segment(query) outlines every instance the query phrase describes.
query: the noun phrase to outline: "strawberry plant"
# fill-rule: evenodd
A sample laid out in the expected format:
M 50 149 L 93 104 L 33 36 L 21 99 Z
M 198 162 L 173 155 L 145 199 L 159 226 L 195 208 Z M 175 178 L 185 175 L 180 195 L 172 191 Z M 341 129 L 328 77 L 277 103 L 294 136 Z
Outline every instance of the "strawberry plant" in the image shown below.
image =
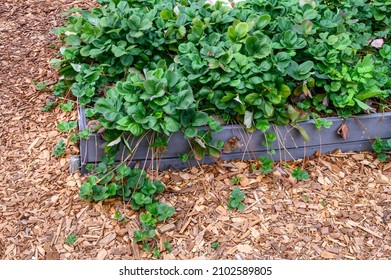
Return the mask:
M 298 179 L 296 180 L 301 181 L 305 180 L 303 181 L 309 180 L 309 176 L 308 172 L 301 170 L 303 169 L 299 167 L 299 168 L 294 169 L 292 173 L 292 177 Z
M 62 122 L 57 125 L 57 129 L 61 131 L 61 132 L 65 132 L 75 129 L 77 126 L 77 122 L 75 121 L 71 121 L 69 122 Z
M 71 112 L 73 108 L 73 102 L 71 101 L 66 102 L 68 103 L 60 104 L 61 111 L 62 110 L 64 112 Z
M 326 128 L 326 129 L 331 127 L 332 123 L 332 121 L 325 119 L 315 118 L 314 121 L 315 121 L 314 124 L 318 130 L 321 130 L 322 128 Z
M 234 177 L 231 178 L 231 183 L 235 185 L 239 183 L 241 178 L 239 177 L 234 176 Z
M 228 207 L 229 209 L 233 209 L 244 210 L 244 205 L 242 202 L 243 198 L 244 200 L 245 193 L 242 191 L 237 187 L 235 187 L 230 194 L 228 203 Z
M 36 85 L 36 89 L 37 91 L 41 91 L 45 89 L 46 87 L 47 89 L 47 85 L 46 81 L 42 81 L 44 82 L 38 82 Z
M 338 5 L 312 2 L 282 1 L 251 1 L 238 3 L 232 8 L 219 2 L 214 5 L 201 1 L 99 1 L 102 6 L 86 11 L 74 8 L 69 12 L 66 26 L 55 31 L 63 38 L 65 45 L 60 50 L 60 58 L 53 59 L 53 66 L 58 70 L 61 77 L 55 88 L 55 96 L 61 96 L 68 88 L 83 106 L 92 105 L 88 117 L 99 122 L 100 129 L 111 130 L 113 134 L 121 132 L 139 136 L 149 131 L 169 136 L 180 130 L 193 146 L 193 154 L 180 155 L 185 162 L 191 155 L 200 160 L 207 154 L 216 158 L 220 156 L 221 144 L 211 143 L 211 135 L 222 129 L 210 111 L 230 122 L 241 122 L 249 130 L 260 129 L 266 132 L 270 122 L 280 125 L 305 119 L 292 120 L 287 103 L 297 102 L 303 108 L 313 105 L 317 110 L 330 113 L 334 110 L 344 116 L 372 108 L 364 102 L 372 98 L 384 98 L 390 95 L 389 63 L 390 59 L 390 47 L 384 40 L 387 36 L 389 19 L 384 12 L 385 8 L 377 1 L 343 2 Z M 266 133 L 265 145 L 269 146 L 273 140 L 274 132 Z M 208 131 L 199 131 L 204 126 L 208 126 Z
M 385 140 L 384 140 L 380 138 L 376 138 L 373 144 L 372 145 L 373 150 L 377 153 L 377 156 L 380 161 L 384 162 L 388 160 L 390 151 L 391 151 L 391 139 Z
M 121 212 L 122 211 L 116 210 L 113 216 L 114 219 L 120 222 L 123 221 L 121 222 L 125 222 L 128 220 L 124 217 L 126 216 Z
M 65 153 L 66 145 L 64 141 L 65 140 L 61 138 L 59 142 L 55 145 L 53 152 L 52 150 L 52 155 L 57 156 L 55 157 L 59 157 L 61 156 Z
M 271 125 L 285 125 L 289 123 L 308 141 L 309 136 L 298 123 L 312 116 L 318 129 L 331 126 L 329 122 L 316 116 L 335 114 L 344 117 L 359 113 L 379 110 L 379 105 L 391 94 L 391 48 L 388 40 L 390 33 L 389 0 L 329 1 L 267 0 L 242 1 L 231 6 L 218 1 L 213 5 L 206 1 L 152 0 L 98 0 L 98 5 L 90 10 L 72 9 L 66 14 L 67 20 L 64 26 L 54 31 L 63 41 L 58 57 L 51 61 L 60 78 L 52 87 L 54 98 L 43 110 L 48 110 L 60 100 L 67 100 L 60 108 L 69 112 L 74 106 L 66 98 L 70 93 L 85 110 L 88 121 L 87 130 L 79 131 L 73 122 L 58 124 L 59 130 L 68 134 L 72 143 L 93 133 L 99 133 L 105 141 L 104 147 L 106 154 L 99 164 L 86 166 L 93 173 L 80 189 L 80 197 L 88 201 L 96 201 L 119 196 L 135 210 L 147 211 L 139 215 L 142 229 L 135 232 L 135 241 L 144 244 L 155 235 L 156 224 L 172 216 L 174 212 L 172 207 L 158 202 L 157 196 L 164 191 L 162 182 L 149 179 L 143 170 L 122 164 L 115 166 L 115 156 L 123 144 L 131 155 L 145 136 L 150 134 L 150 149 L 158 153 L 165 153 L 170 136 L 181 131 L 192 147 L 191 152 L 178 155 L 185 162 L 191 157 L 200 160 L 206 155 L 219 159 L 226 143 L 213 140 L 212 136 L 222 130 L 221 122 L 242 124 L 247 131 L 262 130 L 265 139 L 258 139 L 269 149 L 278 137 L 270 129 Z M 243 209 L 243 193 L 236 187 L 230 197 L 229 207 Z M 273 161 L 261 157 L 261 173 L 272 172 Z M 66 151 L 63 139 L 56 147 L 53 155 L 60 156 Z M 308 179 L 307 173 L 298 168 L 293 174 L 300 180 Z M 375 149 L 384 150 L 386 146 L 378 144 Z
M 55 106 L 55 102 L 53 100 L 49 100 L 45 105 L 45 106 L 40 109 L 43 112 L 48 112 L 52 110 Z
M 158 259 L 160 256 L 160 251 L 158 247 L 155 247 L 152 252 L 153 257 L 154 259 Z

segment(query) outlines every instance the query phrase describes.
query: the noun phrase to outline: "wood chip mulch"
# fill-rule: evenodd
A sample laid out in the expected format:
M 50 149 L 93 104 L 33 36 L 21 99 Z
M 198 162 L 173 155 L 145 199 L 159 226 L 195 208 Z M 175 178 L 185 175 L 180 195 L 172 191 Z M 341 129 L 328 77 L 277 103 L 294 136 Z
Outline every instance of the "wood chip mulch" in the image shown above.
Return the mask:
M 279 165 L 272 174 L 266 175 L 251 171 L 251 162 L 226 162 L 179 171 L 170 170 L 158 173 L 159 178 L 167 184 L 167 190 L 160 199 L 175 207 L 176 214 L 159 226 L 153 246 L 160 248 L 162 259 L 391 259 L 391 163 L 380 163 L 372 153 L 338 153 Z M 92 1 L 71 1 L 31 0 L 21 1 L 3 0 L 0 6 L 0 250 L 0 259 L 151 259 L 153 255 L 132 242 L 133 231 L 140 228 L 137 213 L 125 207 L 120 198 L 98 203 L 87 203 L 78 199 L 78 190 L 84 178 L 78 174 L 70 175 L 68 171 L 69 157 L 78 153 L 77 148 L 71 147 L 63 158 L 57 159 L 50 154 L 54 146 L 62 136 L 56 129 L 57 122 L 77 119 L 75 114 L 62 113 L 59 109 L 46 113 L 40 111 L 50 94 L 35 91 L 34 81 L 53 81 L 56 76 L 48 65 L 49 60 L 56 55 L 59 45 L 49 32 L 52 28 L 60 26 L 63 19 L 59 14 L 74 6 L 90 5 Z M 239 178 L 238 186 L 246 193 L 243 212 L 226 209 L 229 193 L 236 186 L 231 182 L 233 177 Z M 310 174 L 310 181 L 298 182 L 289 175 L 295 167 L 304 167 Z M 76 232 L 77 240 L 73 245 L 66 244 L 65 239 L 71 232 Z M 126 222 L 115 220 L 113 216 L 116 210 L 124 211 Z M 167 240 L 173 250 L 169 253 L 163 246 Z M 210 247 L 214 241 L 220 243 L 217 248 Z

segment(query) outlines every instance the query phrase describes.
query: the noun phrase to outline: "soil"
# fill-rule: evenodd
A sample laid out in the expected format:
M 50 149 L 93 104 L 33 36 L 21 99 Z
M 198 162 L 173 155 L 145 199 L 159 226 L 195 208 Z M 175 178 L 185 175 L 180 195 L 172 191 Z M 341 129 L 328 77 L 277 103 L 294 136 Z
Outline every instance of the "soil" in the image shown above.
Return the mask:
M 169 170 L 153 175 L 166 183 L 167 189 L 160 199 L 175 207 L 176 214 L 158 227 L 157 236 L 149 245 L 160 249 L 160 259 L 387 259 L 391 259 L 391 163 L 380 163 L 373 153 L 336 153 L 278 165 L 272 174 L 264 175 L 251 169 L 251 162 L 222 162 L 181 171 Z M 97 203 L 86 203 L 78 198 L 79 187 L 85 178 L 77 173 L 69 174 L 69 156 L 78 154 L 78 148 L 68 145 L 67 154 L 60 158 L 50 155 L 55 145 L 63 135 L 56 128 L 56 124 L 62 121 L 76 120 L 76 113 L 63 113 L 57 108 L 50 112 L 41 112 L 40 108 L 45 105 L 50 95 L 50 91 L 37 91 L 34 84 L 39 81 L 55 82 L 57 75 L 49 66 L 49 60 L 57 55 L 60 44 L 50 30 L 61 25 L 64 19 L 60 14 L 72 7 L 93 5 L 92 1 L 50 0 L 1 0 L 0 13 L 0 167 L 0 258 L 21 260 L 38 259 L 152 259 L 152 253 L 144 251 L 141 245 L 132 242 L 134 230 L 140 228 L 138 213 L 133 211 L 119 199 L 112 199 Z M 245 193 L 245 211 L 227 210 L 228 195 L 235 186 L 232 182 L 233 177 L 239 178 L 237 184 Z M 310 173 L 310 181 L 298 181 L 289 175 L 295 167 L 302 167 Z M 114 219 L 115 210 L 123 212 L 126 218 L 121 221 Z M 66 243 L 66 238 L 74 232 L 78 238 L 73 244 Z M 168 241 L 172 250 L 168 252 L 164 245 Z

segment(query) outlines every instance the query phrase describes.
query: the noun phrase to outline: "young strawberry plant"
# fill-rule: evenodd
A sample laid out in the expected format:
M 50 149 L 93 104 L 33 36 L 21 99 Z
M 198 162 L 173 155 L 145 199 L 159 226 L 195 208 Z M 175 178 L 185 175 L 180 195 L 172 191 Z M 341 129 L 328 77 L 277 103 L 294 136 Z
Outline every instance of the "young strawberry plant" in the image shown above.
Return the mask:
M 309 175 L 307 171 L 303 171 L 301 167 L 294 169 L 292 173 L 292 177 L 297 179 L 299 181 L 304 181 L 302 180 L 306 181 L 309 180 Z
M 52 150 L 52 155 L 57 156 L 55 157 L 60 157 L 65 153 L 66 145 L 63 138 L 61 138 L 59 142 L 55 145 L 53 152 Z
M 372 145 L 372 147 L 377 154 L 378 159 L 383 162 L 387 161 L 388 160 L 391 149 L 391 139 L 384 140 L 377 137 Z
M 259 170 L 263 173 L 265 174 L 269 174 L 269 173 L 273 172 L 274 161 L 267 157 L 265 157 L 261 156 L 259 159 L 261 166 Z
M 244 200 L 245 193 L 242 191 L 241 191 L 239 187 L 235 187 L 230 194 L 228 204 L 228 208 L 231 209 L 236 209 L 241 211 L 244 210 L 244 205 L 242 202 L 243 198 Z

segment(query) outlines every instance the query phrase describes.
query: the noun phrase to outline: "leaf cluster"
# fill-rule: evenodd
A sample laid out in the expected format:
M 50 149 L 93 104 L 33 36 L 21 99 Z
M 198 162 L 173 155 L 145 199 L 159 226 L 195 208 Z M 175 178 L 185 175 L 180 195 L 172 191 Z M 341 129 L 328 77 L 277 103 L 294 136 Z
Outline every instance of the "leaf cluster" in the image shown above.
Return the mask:
M 135 231 L 134 239 L 144 243 L 155 236 L 156 223 L 165 220 L 174 214 L 173 208 L 155 199 L 164 189 L 163 183 L 149 179 L 143 170 L 130 168 L 124 164 L 114 167 L 114 157 L 122 143 L 132 154 L 135 147 L 128 144 L 127 135 L 141 137 L 152 131 L 155 136 L 150 146 L 160 152 L 165 152 L 169 137 L 180 130 L 191 145 L 193 151 L 179 156 L 185 161 L 192 156 L 199 161 L 207 154 L 214 158 L 220 157 L 224 142 L 218 141 L 212 142 L 212 135 L 222 130 L 220 120 L 230 123 L 241 123 L 248 131 L 261 130 L 266 138 L 261 142 L 270 149 L 277 136 L 268 130 L 271 124 L 282 125 L 292 123 L 308 142 L 309 136 L 297 123 L 310 118 L 310 112 L 331 114 L 335 112 L 344 117 L 364 111 L 368 112 L 377 109 L 371 107 L 373 100 L 382 100 L 390 96 L 391 47 L 388 41 L 390 34 L 390 1 L 371 0 L 345 1 L 254 0 L 241 2 L 232 7 L 219 2 L 213 5 L 203 0 L 98 0 L 99 6 L 88 10 L 72 9 L 66 14 L 67 20 L 64 26 L 54 31 L 64 43 L 57 57 L 51 62 L 61 78 L 53 88 L 55 97 L 61 97 L 70 92 L 86 110 L 86 116 L 90 120 L 87 131 L 77 133 L 75 122 L 59 123 L 58 130 L 70 133 L 72 139 L 88 137 L 90 132 L 99 132 L 105 140 L 104 147 L 106 154 L 97 166 L 89 168 L 95 172 L 80 188 L 80 197 L 88 201 L 97 201 L 118 195 L 129 202 L 134 210 L 146 209 L 145 213 L 140 214 L 141 230 Z M 243 209 L 244 192 L 235 187 L 229 198 L 229 208 Z M 268 173 L 272 171 L 274 161 L 261 157 L 261 172 Z M 300 180 L 308 180 L 308 173 L 297 168 L 292 175 Z M 59 156 L 65 152 L 65 144 L 63 140 L 56 147 L 54 155 Z M 332 124 L 316 117 L 315 124 L 319 129 Z M 378 141 L 373 148 L 380 151 L 387 150 L 386 142 Z M 60 107 L 65 111 L 72 110 L 73 104 L 69 102 Z M 49 111 L 54 102 L 43 108 Z
M 377 156 L 380 161 L 384 162 L 388 160 L 389 156 L 387 153 L 389 153 L 390 150 L 391 152 L 391 139 L 382 139 L 378 137 L 377 137 L 372 145 L 373 150 L 378 154 Z
M 301 167 L 294 169 L 292 173 L 292 177 L 298 179 L 296 180 L 302 181 L 304 180 L 305 181 L 309 180 L 309 175 L 307 171 L 303 171 Z
M 104 157 L 101 162 L 95 167 L 90 165 L 86 167 L 89 169 L 94 170 L 95 174 L 89 177 L 87 182 L 83 183 L 80 189 L 80 197 L 88 201 L 98 201 L 112 197 L 118 196 L 122 197 L 125 201 L 130 201 L 131 205 L 134 210 L 138 210 L 155 202 L 155 196 L 163 192 L 165 188 L 164 184 L 159 181 L 153 181 L 147 177 L 145 172 L 141 169 L 135 168 L 132 169 L 123 163 L 116 167 L 115 171 L 111 171 L 114 167 L 114 157 Z
M 242 191 L 241 191 L 239 187 L 236 187 L 231 191 L 228 202 L 228 207 L 229 209 L 233 209 L 244 210 L 244 205 L 242 202 L 243 198 L 244 200 L 245 193 Z
M 73 231 L 72 233 L 66 236 L 65 241 L 67 244 L 72 245 L 76 242 L 78 238 L 76 232 Z
M 57 31 L 65 44 L 60 50 L 60 57 L 51 61 L 62 77 L 57 85 L 57 96 L 69 88 L 82 106 L 90 105 L 89 117 L 97 120 L 104 129 L 114 134 L 124 132 L 136 136 L 151 131 L 168 136 L 180 130 L 193 146 L 192 156 L 200 160 L 206 153 L 217 158 L 221 153 L 221 143 L 211 143 L 211 136 L 222 129 L 215 115 L 222 116 L 230 122 L 241 122 L 250 132 L 256 129 L 267 130 L 270 122 L 279 125 L 308 119 L 308 115 L 296 108 L 329 113 L 336 111 L 343 116 L 373 109 L 365 102 L 374 98 L 384 98 L 390 95 L 390 71 L 391 48 L 388 43 L 390 19 L 386 12 L 390 5 L 389 1 L 308 1 L 304 4 L 297 0 L 257 0 L 237 3 L 233 8 L 218 2 L 214 5 L 201 1 L 178 1 L 170 0 L 128 1 L 113 0 L 100 2 L 101 6 L 86 10 L 71 10 L 66 25 Z

